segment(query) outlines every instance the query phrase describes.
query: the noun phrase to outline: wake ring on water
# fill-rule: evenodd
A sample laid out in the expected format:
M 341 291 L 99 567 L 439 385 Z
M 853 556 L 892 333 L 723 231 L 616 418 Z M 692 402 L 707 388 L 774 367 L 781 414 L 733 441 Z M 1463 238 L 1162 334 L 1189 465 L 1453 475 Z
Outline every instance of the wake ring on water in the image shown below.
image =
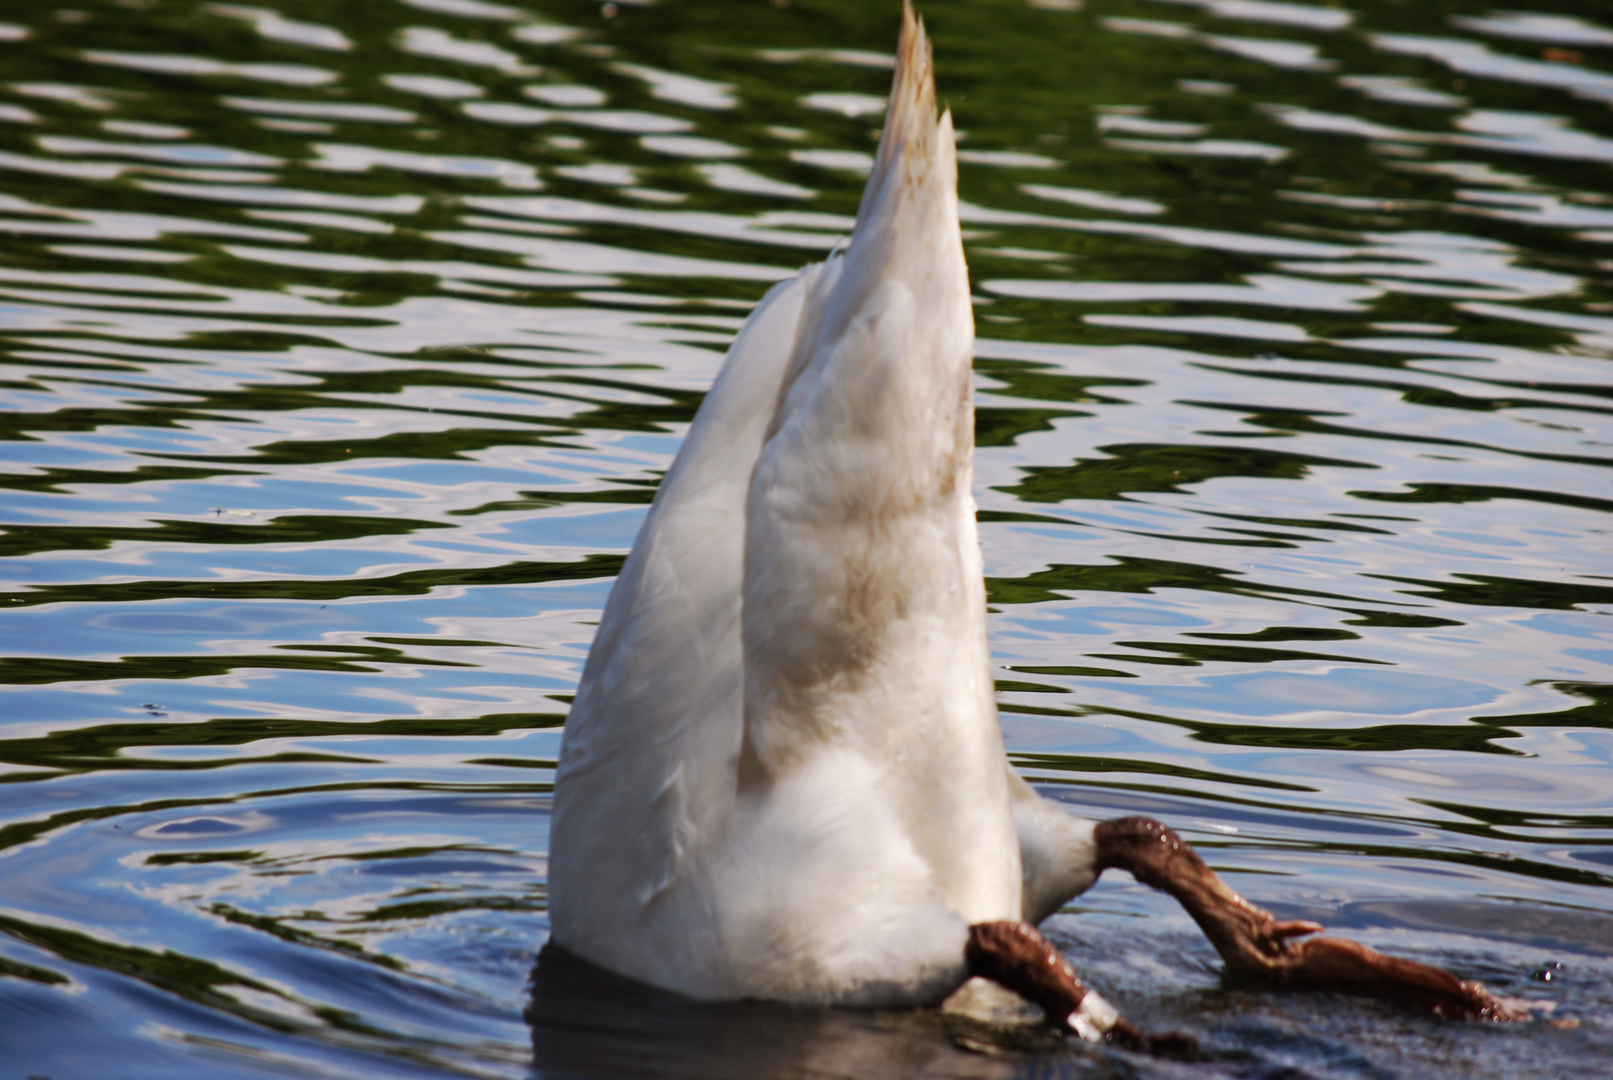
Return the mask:
M 144 827 L 135 833 L 139 838 L 170 841 L 202 839 L 258 832 L 271 827 L 275 821 L 273 816 L 257 811 L 238 816 L 198 815 L 175 819 Z

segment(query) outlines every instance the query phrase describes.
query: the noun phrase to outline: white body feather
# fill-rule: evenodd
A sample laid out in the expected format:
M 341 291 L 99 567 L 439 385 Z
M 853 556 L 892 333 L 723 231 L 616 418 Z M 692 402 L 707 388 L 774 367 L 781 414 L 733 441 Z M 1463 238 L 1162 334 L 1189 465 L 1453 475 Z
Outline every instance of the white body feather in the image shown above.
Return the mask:
M 994 705 L 981 563 L 970 493 L 973 415 L 968 391 L 973 324 L 957 214 L 955 150 L 950 115 L 937 118 L 927 39 L 908 9 L 887 123 L 849 250 L 773 289 L 747 320 L 656 499 L 608 603 L 567 725 L 557 779 L 550 862 L 552 928 L 557 943 L 613 971 L 692 996 L 849 1004 L 905 1004 L 937 999 L 962 981 L 968 924 L 1043 915 L 1092 882 L 1091 826 L 1041 799 L 1007 767 Z

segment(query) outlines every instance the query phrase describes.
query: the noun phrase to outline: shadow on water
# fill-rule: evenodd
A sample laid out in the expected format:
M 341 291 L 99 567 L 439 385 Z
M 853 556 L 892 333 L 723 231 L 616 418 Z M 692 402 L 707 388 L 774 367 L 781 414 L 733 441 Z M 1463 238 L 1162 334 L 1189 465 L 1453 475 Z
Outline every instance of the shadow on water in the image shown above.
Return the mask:
M 526 1015 L 532 1027 L 533 1057 L 537 1077 L 589 1077 L 591 1080 L 787 1080 L 819 1077 L 967 1077 L 994 1080 L 1021 1075 L 1018 1057 L 981 1054 L 954 1046 L 936 1010 L 908 1014 L 788 1007 L 763 1002 L 703 1003 L 610 974 L 553 945 L 545 946 L 532 973 L 531 999 Z M 1072 1067 L 1067 1076 L 1113 1075 L 1088 1064 Z
M 534 1077 L 598 1080 L 777 1080 L 923 1078 L 969 1080 L 1223 1077 L 1229 1080 L 1319 1080 L 1416 1076 L 1434 1080 L 1487 1076 L 1533 1078 L 1606 1077 L 1605 1062 L 1613 1059 L 1613 965 L 1613 914 L 1503 904 L 1380 902 L 1318 912 L 1286 907 L 1282 916 L 1326 915 L 1335 930 L 1381 942 L 1401 940 L 1403 952 L 1443 963 L 1502 990 L 1552 1006 L 1546 1018 L 1516 1025 L 1447 1022 L 1384 1003 L 1317 993 L 1255 990 L 1222 982 L 1203 942 L 1152 923 L 1079 929 L 1078 922 L 1109 923 L 1101 914 L 1055 920 L 1055 936 L 1068 954 L 1135 1020 L 1150 1031 L 1180 1031 L 1198 1039 L 1201 1053 L 1190 1061 L 1171 1060 L 1060 1038 L 1042 1024 L 949 1009 L 873 1012 L 694 1001 L 604 971 L 551 944 L 534 966 L 526 1015 L 532 1031 Z M 1523 948 L 1497 951 L 1477 939 L 1501 940 Z M 1516 962 L 1521 953 L 1543 957 L 1525 972 Z M 1444 951 L 1428 951 L 1429 934 L 1453 944 Z

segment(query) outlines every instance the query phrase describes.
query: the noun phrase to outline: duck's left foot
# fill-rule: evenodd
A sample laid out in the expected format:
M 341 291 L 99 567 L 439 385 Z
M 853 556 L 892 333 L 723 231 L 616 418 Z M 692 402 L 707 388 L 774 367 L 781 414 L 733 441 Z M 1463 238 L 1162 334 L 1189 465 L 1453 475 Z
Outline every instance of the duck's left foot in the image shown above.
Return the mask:
M 1449 1018 L 1507 1021 L 1523 1019 L 1533 1013 L 1526 1003 L 1493 995 L 1481 983 L 1461 980 L 1442 969 L 1381 954 L 1356 942 L 1330 937 L 1307 937 L 1323 930 L 1319 923 L 1281 920 L 1233 892 L 1176 833 L 1157 821 L 1143 817 L 1129 817 L 1100 823 L 1095 830 L 1098 869 L 1124 868 L 1140 882 L 1174 895 L 1207 935 L 1234 975 L 1257 979 L 1268 984 L 1398 999 Z
M 1451 1019 L 1515 1021 L 1529 1018 L 1534 1012 L 1525 1002 L 1496 996 L 1477 981 L 1464 981 L 1440 968 L 1379 953 L 1357 942 L 1324 936 L 1293 944 L 1262 976 L 1280 984 L 1368 996 L 1394 998 Z
M 1069 1029 L 1088 1041 L 1110 1041 L 1127 1048 L 1171 1056 L 1189 1056 L 1197 1052 L 1197 1043 L 1190 1037 L 1178 1034 L 1148 1035 L 1123 1019 L 1115 1008 L 1083 983 L 1063 955 L 1032 926 L 1023 922 L 1001 921 L 971 925 L 966 957 L 971 973 L 1000 984 L 1042 1008 L 1050 1020 Z

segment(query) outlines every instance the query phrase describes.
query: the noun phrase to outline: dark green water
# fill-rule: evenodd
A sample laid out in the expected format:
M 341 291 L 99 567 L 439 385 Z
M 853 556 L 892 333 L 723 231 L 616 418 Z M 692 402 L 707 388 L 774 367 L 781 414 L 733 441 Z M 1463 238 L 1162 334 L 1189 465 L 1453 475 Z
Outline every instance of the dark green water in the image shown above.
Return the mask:
M 532 967 L 545 938 L 546 808 L 561 725 L 610 582 L 735 327 L 768 285 L 823 254 L 850 225 L 888 81 L 897 5 L 846 1 L 491 4 L 482 0 L 13 0 L 0 6 L 0 575 L 0 1077 L 875 1076 L 1600 1077 L 1613 1065 L 1613 236 L 1613 8 L 1564 0 L 1526 15 L 1444 0 L 1317 6 L 1236 0 L 938 0 L 926 4 L 943 94 L 965 134 L 961 182 L 979 324 L 977 481 L 1006 739 L 1025 774 L 1081 813 L 1152 813 L 1181 829 L 1251 898 L 1555 1006 L 1559 1025 L 1445 1025 L 1373 1003 L 1223 987 L 1214 955 L 1179 911 L 1128 881 L 1106 881 L 1048 926 L 1082 972 L 1143 1025 L 1196 1033 L 1211 1059 L 1189 1067 L 1076 1047 L 992 1056 L 957 1050 L 933 1018 L 697 1007 Z

